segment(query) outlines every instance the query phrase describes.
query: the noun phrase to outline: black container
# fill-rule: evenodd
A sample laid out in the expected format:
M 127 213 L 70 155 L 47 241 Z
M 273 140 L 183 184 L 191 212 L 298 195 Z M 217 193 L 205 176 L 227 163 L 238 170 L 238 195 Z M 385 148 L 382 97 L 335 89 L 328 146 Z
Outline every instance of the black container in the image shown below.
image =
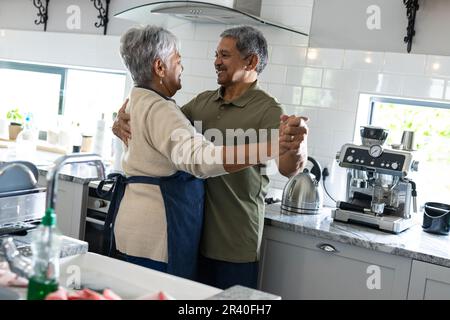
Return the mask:
M 360 134 L 361 138 L 364 138 L 376 140 L 385 141 L 388 135 L 389 131 L 386 129 L 380 127 L 368 126 L 361 126 L 360 129 Z
M 432 202 L 426 202 L 425 205 L 424 215 L 422 228 L 426 232 L 442 235 L 448 235 L 450 230 L 450 205 L 440 203 Z

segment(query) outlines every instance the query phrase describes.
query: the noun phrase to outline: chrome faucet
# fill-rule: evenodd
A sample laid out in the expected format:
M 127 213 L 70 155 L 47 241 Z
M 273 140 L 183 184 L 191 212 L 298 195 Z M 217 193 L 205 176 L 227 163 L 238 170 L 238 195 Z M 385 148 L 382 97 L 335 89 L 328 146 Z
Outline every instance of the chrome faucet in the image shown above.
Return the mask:
M 94 163 L 97 169 L 98 178 L 105 179 L 105 171 L 103 163 L 100 157 L 94 154 L 81 154 L 71 154 L 63 156 L 57 159 L 53 168 L 50 169 L 46 177 L 47 183 L 46 205 L 46 209 L 50 208 L 54 209 L 56 201 L 58 174 L 63 166 L 70 163 Z M 0 249 L 0 256 L 3 254 L 9 265 L 11 271 L 12 271 L 20 276 L 28 278 L 31 275 L 32 269 L 31 259 L 25 257 L 19 252 L 14 243 L 13 239 L 10 237 L 3 240 Z M 0 172 L 0 176 L 9 167 L 9 165 Z M 29 168 L 20 164 L 13 164 L 15 165 L 24 166 L 29 170 Z
M 97 169 L 98 178 L 103 179 L 105 178 L 105 169 L 102 161 L 99 155 L 93 154 L 74 153 L 63 156 L 55 160 L 55 165 L 48 172 L 46 177 L 47 183 L 46 205 L 46 209 L 51 208 L 55 209 L 56 198 L 57 194 L 57 177 L 59 172 L 64 165 L 72 163 L 94 163 Z
M 31 169 L 27 166 L 21 163 L 11 162 L 13 163 L 8 163 L 4 166 L 0 168 L 0 176 L 2 176 L 6 172 L 11 169 L 15 167 L 19 167 L 25 170 L 25 171 L 29 176 L 30 180 L 33 185 L 36 185 L 37 183 L 36 176 L 35 178 L 34 174 Z

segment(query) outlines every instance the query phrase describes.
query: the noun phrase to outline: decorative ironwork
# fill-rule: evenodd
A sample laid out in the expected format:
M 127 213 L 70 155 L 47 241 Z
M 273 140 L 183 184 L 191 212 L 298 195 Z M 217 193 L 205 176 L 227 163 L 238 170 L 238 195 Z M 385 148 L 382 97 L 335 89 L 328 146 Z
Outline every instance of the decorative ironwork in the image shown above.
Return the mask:
M 38 15 L 37 13 L 38 18 L 33 22 L 37 25 L 44 24 L 44 30 L 45 32 L 47 28 L 48 14 L 48 8 L 49 0 L 45 0 L 45 4 L 40 0 L 33 0 L 33 4 L 38 10 Z
M 110 0 L 106 0 L 106 7 L 103 6 L 103 4 L 102 0 L 92 0 L 90 1 L 94 3 L 94 7 L 99 11 L 99 15 L 97 16 L 100 20 L 101 21 L 95 23 L 96 28 L 104 27 L 104 33 L 102 34 L 106 35 L 107 31 L 107 27 L 109 20 L 108 16 Z
M 407 30 L 407 34 L 404 38 L 404 42 L 407 43 L 407 52 L 410 53 L 412 45 L 412 40 L 415 34 L 415 28 L 414 30 L 415 25 L 416 13 L 419 8 L 418 0 L 403 0 L 404 4 L 406 5 L 408 22 Z

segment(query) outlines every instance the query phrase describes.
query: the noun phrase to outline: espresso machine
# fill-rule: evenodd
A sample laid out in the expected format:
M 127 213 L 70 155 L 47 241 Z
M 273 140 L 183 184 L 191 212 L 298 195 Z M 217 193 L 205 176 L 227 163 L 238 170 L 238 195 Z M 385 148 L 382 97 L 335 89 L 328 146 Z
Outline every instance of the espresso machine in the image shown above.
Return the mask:
M 416 185 L 408 176 L 409 172 L 418 170 L 418 162 L 413 159 L 413 153 L 408 151 L 391 149 L 383 145 L 388 135 L 388 130 L 379 127 L 367 126 L 362 126 L 360 130 L 362 145 L 352 144 L 345 144 L 337 154 L 336 159 L 341 167 L 347 168 L 346 195 L 345 201 L 337 201 L 336 209 L 332 211 L 332 217 L 337 221 L 361 224 L 394 233 L 399 233 L 409 228 L 413 223 L 411 212 L 417 213 L 416 193 Z

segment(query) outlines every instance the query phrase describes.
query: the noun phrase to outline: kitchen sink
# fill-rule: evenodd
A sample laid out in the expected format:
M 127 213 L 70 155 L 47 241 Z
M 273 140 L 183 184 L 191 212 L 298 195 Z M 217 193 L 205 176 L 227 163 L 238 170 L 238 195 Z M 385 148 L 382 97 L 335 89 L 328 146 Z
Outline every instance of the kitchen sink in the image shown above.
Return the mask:
M 96 291 L 101 292 L 107 287 L 124 299 L 138 299 L 145 295 L 156 293 L 162 291 L 176 299 L 194 300 L 205 299 L 222 292 L 222 290 L 193 281 L 171 275 L 133 264 L 94 253 L 88 252 L 88 253 L 72 256 L 61 259 L 60 268 L 60 285 L 66 288 L 71 289 L 89 288 Z

